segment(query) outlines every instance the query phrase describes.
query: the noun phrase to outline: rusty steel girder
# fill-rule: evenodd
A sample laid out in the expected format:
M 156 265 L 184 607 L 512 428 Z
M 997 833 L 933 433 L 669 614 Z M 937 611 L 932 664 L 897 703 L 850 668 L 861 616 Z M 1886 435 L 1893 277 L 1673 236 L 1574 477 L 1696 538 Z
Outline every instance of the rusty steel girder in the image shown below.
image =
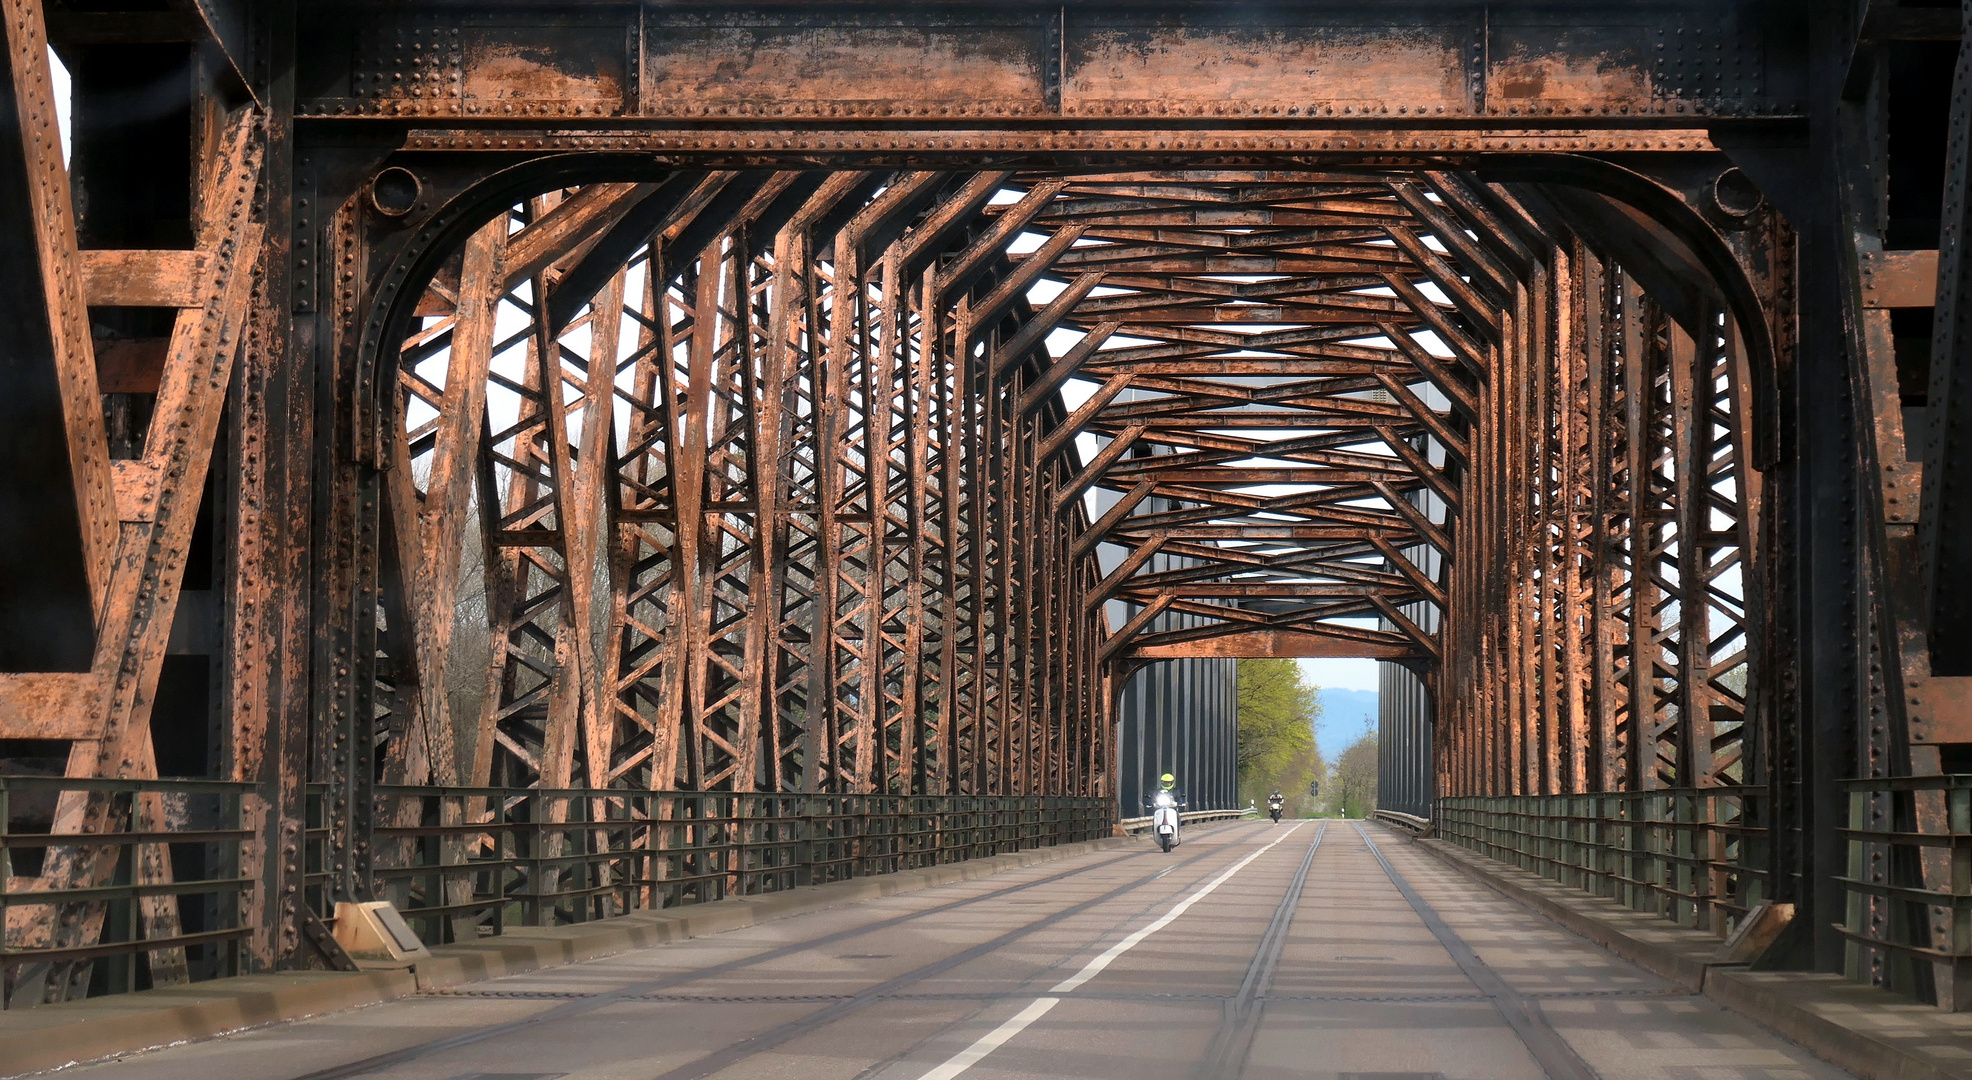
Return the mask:
M 469 124 L 536 117 L 612 128 L 619 121 L 769 125 L 848 119 L 952 133 L 1008 121 L 1103 126 L 1123 117 L 1135 121 L 1268 121 L 1299 129 L 1315 122 L 1423 118 L 1443 122 L 1539 117 L 1557 132 L 1580 130 L 1584 119 L 1674 118 L 1688 129 L 1698 117 L 1801 116 L 1809 93 L 1797 46 L 1802 27 L 1759 2 L 1586 4 L 1523 8 L 1428 2 L 1372 10 L 1346 3 L 1262 5 L 1227 11 L 1211 4 L 1014 2 L 997 4 L 777 5 L 753 3 L 603 4 L 570 11 L 526 3 L 303 3 L 298 12 L 299 31 L 311 44 L 297 64 L 296 114 L 305 117 L 445 118 Z
M 1758 477 L 1740 466 L 1749 429 L 1745 355 L 1717 300 L 1691 314 L 1705 349 L 1551 208 L 1464 174 L 897 172 L 862 206 L 845 174 L 710 172 L 658 183 L 561 190 L 493 218 L 433 276 L 400 352 L 385 504 L 385 772 L 388 782 L 610 786 L 630 777 L 647 789 L 1009 792 L 1095 789 L 1106 726 L 1016 739 L 1026 717 L 1102 717 L 1100 682 L 1162 655 L 1374 655 L 1449 674 L 1444 765 L 1456 790 L 1509 792 L 1712 784 L 1739 766 L 1753 652 L 1742 631 Z M 492 657 L 477 719 L 448 720 L 430 685 L 446 679 L 446 655 L 423 643 L 455 632 L 462 521 L 477 513 Z M 1498 753 L 1459 772 L 1465 726 L 1511 732 Z M 585 270 L 629 219 L 649 241 L 598 271 Z M 1491 502 L 1497 525 L 1457 545 L 1467 510 Z M 545 232 L 567 245 L 559 263 L 526 257 Z M 586 302 L 559 300 L 566 281 L 604 282 Z M 1592 581 L 1604 587 L 1603 621 L 1584 631 Z M 1498 638 L 1452 598 L 1507 618 Z M 1106 604 L 1139 616 L 1105 630 Z
M 1117 4 L 171 3 L 143 12 L 0 0 L 8 37 L 5 320 L 27 328 L 0 421 L 21 434 L 0 493 L 0 756 L 76 782 L 38 813 L 65 841 L 11 870 L 6 906 L 10 1002 L 86 994 L 120 935 L 153 986 L 215 973 L 206 944 L 242 939 L 243 968 L 329 962 L 314 944 L 333 900 L 409 893 L 420 828 L 448 867 L 467 865 L 516 799 L 547 826 L 606 819 L 638 793 L 637 842 L 654 851 L 720 797 L 1114 798 L 1118 694 L 1143 665 L 1183 657 L 1378 657 L 1416 674 L 1432 707 L 1437 792 L 1469 796 L 1763 787 L 1777 896 L 1821 912 L 1799 955 L 1829 967 L 1840 891 L 1839 779 L 1956 771 L 1972 734 L 1956 595 L 1961 260 L 1952 241 L 1890 237 L 1887 104 L 1898 50 L 1957 41 L 1952 14 L 1871 4 L 1854 19 L 1757 3 L 1272 5 Z M 181 899 L 169 830 L 238 837 L 238 906 Z M 570 869 L 527 881 L 545 918 L 597 912 Z M 458 872 L 414 898 L 471 936 L 472 886 Z M 49 43 L 76 76 L 73 173 L 57 133 Z M 237 784 L 238 824 L 223 830 L 174 775 Z M 1947 228 L 1964 216 L 1964 139 L 1943 155 Z M 152 116 L 114 107 L 142 76 L 178 95 Z M 118 165 L 177 139 L 188 174 Z M 1935 346 L 1919 361 L 1910 312 L 1935 317 Z M 573 827 L 542 841 L 549 860 L 589 842 Z M 1885 795 L 1853 827 L 1900 813 Z

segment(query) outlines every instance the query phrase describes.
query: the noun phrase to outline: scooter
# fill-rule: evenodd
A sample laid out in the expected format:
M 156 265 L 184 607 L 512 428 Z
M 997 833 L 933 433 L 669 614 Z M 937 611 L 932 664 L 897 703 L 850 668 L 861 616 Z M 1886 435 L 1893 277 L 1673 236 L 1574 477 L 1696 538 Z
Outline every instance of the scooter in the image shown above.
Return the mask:
M 1153 833 L 1163 851 L 1167 853 L 1180 843 L 1181 818 L 1180 813 L 1181 804 L 1172 792 L 1159 790 L 1153 797 L 1150 803 Z

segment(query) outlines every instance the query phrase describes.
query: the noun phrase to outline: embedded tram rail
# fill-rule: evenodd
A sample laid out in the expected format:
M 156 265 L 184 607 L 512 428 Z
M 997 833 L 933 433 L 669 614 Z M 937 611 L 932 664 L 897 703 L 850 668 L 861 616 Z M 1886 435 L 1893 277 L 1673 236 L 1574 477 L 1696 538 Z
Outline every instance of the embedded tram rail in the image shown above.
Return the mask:
M 1308 821 L 1203 826 L 1171 857 L 1149 847 L 1081 854 L 1061 864 L 843 906 L 678 943 L 66 1070 L 101 1080 L 160 1080 L 227 1075 L 287 1080 L 631 1077 L 664 1080 L 783 1076 L 924 1080 L 1066 1077 L 1192 1080 L 1289 1077 L 1475 1078 L 1682 1077 L 1834 1078 L 1848 1075 L 1746 1020 L 1608 953 L 1474 883 L 1376 823 Z

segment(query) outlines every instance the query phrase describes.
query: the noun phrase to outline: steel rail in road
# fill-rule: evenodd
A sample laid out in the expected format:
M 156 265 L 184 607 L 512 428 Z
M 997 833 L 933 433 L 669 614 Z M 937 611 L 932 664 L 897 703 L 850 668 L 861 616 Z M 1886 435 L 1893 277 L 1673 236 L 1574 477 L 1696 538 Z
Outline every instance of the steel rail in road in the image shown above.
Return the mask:
M 1533 996 L 1519 993 L 1488 966 L 1396 870 L 1359 823 L 1353 827 L 1387 878 L 1478 993 L 1470 996 L 1429 995 L 1428 1000 L 1484 1000 L 1492 1005 L 1549 1080 L 1600 1080 L 1593 1068 L 1548 1024 Z M 1210 1045 L 1192 1073 L 1197 1080 L 1235 1080 L 1242 1074 L 1264 1017 L 1268 988 L 1328 824 L 1324 821 L 1310 843 L 1256 947 L 1235 995 L 1213 997 L 1221 1004 L 1221 1020 Z M 1061 999 L 1053 991 L 1078 989 L 1094 972 L 1086 972 L 1062 983 L 952 1057 L 922 1075 L 918 1080 L 954 1080 L 1048 1014 Z M 1280 841 L 1276 840 L 1186 898 L 1165 916 L 1114 947 L 1089 965 L 1099 971 L 1106 961 L 1164 925 Z M 678 1069 L 657 1080 L 696 1080 L 709 1072 Z
M 1173 872 L 1224 852 L 1216 848 L 1191 857 L 1174 867 L 1168 867 L 1047 915 L 964 950 L 884 981 L 841 1002 L 747 1039 L 724 1050 L 659 1074 L 654 1080 L 698 1080 L 808 1032 L 813 1031 L 883 999 L 885 995 L 984 956 L 1064 920 L 1120 898 Z M 1216 880 L 1222 881 L 1238 869 L 1242 862 Z M 1035 1016 L 1048 1010 L 1043 1006 Z
M 948 1059 L 923 1074 L 918 1080 L 954 1080 L 1044 1016 L 1063 1000 L 1063 995 L 1076 991 L 1107 968 L 1116 960 L 1176 920 L 1294 832 L 1288 832 L 1237 862 L 1173 905 L 1162 915 L 1128 935 L 1085 963 L 1076 973 L 1058 982 L 1014 1016 Z
M 863 1080 L 973 1080 L 1017 1075 L 1146 1080 L 1214 1080 L 1281 1075 L 1483 1076 L 1511 1080 L 1594 1080 L 1597 1071 L 1666 1080 L 1697 1066 L 1773 1066 L 1819 1080 L 1841 1075 L 1752 1025 L 1690 1006 L 1687 994 L 1483 891 L 1447 889 L 1436 876 L 1412 886 L 1421 855 L 1382 849 L 1372 831 L 1310 823 L 1216 829 L 1173 857 L 1144 849 L 1001 888 L 840 929 L 857 911 L 725 940 L 705 939 L 594 963 L 449 990 L 283 1030 L 81 1067 L 82 1080 L 163 1080 L 222 1071 L 272 1077 L 315 1065 L 297 1054 L 337 1055 L 371 1038 L 420 1038 L 424 1025 L 453 1026 L 460 1034 L 307 1074 L 301 1080 L 607 1072 L 656 1080 L 702 1080 L 826 1071 Z M 1541 1007 L 1571 1009 L 1567 1038 L 1548 1024 Z M 877 955 L 832 956 L 842 942 L 885 946 Z M 1487 931 L 1469 943 L 1446 919 Z
M 1224 1004 L 1220 1025 L 1211 1047 L 1197 1073 L 1198 1080 L 1232 1080 L 1241 1074 L 1265 1013 L 1264 993 L 1270 985 L 1315 857 L 1329 825 L 1322 821 L 1255 952 L 1236 995 Z
M 1539 1005 L 1520 993 L 1480 958 L 1475 950 L 1426 902 L 1388 860 L 1360 823 L 1354 828 L 1398 892 L 1457 965 L 1461 972 L 1482 992 L 1551 1080 L 1598 1080 L 1598 1074 L 1548 1022 Z

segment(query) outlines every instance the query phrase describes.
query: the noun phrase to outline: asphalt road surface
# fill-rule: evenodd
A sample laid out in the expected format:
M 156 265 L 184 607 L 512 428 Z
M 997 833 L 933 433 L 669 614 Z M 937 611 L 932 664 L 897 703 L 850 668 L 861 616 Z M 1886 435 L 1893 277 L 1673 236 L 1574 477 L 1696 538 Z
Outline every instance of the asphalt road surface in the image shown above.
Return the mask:
M 63 1080 L 703 1080 L 1024 1080 L 1032 1077 L 1107 1080 L 1583 1080 L 1816 1080 L 1849 1076 L 1756 1025 L 1636 968 L 1472 882 L 1375 824 L 1267 821 L 1198 829 L 1170 855 L 1144 844 L 785 919 L 747 929 L 67 1070 Z

